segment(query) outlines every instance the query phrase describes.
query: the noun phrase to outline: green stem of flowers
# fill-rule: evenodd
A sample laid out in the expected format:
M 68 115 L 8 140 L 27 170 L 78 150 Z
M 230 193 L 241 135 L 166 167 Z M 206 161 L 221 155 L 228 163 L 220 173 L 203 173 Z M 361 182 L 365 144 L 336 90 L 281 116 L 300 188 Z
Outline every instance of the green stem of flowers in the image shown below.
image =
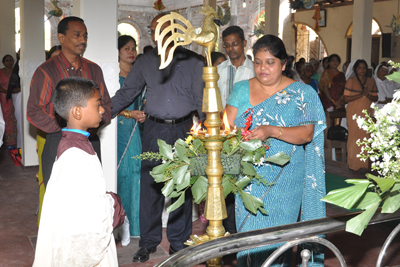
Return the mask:
M 230 153 L 228 153 L 227 157 L 231 156 L 235 150 L 240 144 L 240 142 L 237 142 L 233 148 L 232 148 Z
M 189 151 L 190 149 L 197 157 L 198 155 L 194 150 L 189 147 Z M 190 154 L 188 150 L 186 148 L 187 153 Z
M 182 164 L 172 167 L 166 170 L 169 171 L 170 171 L 176 168 L 178 168 L 185 165 L 189 165 L 191 164 L 183 163 Z

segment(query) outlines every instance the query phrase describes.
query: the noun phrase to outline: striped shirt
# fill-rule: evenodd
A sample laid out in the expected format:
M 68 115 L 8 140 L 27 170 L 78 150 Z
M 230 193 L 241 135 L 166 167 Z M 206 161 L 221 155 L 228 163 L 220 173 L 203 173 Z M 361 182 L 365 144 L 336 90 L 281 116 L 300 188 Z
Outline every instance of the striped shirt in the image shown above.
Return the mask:
M 108 123 L 111 119 L 111 111 L 112 103 L 105 84 L 101 68 L 96 64 L 80 56 L 80 66 L 77 70 L 70 64 L 61 51 L 59 55 L 48 60 L 37 68 L 32 79 L 30 87 L 30 93 L 27 105 L 27 117 L 30 123 L 36 127 L 47 133 L 53 133 L 61 131 L 62 125 L 61 118 L 55 115 L 55 111 L 51 99 L 52 93 L 58 83 L 64 78 L 73 76 L 86 78 L 94 81 L 99 86 L 102 97 L 102 105 L 105 110 L 103 117 L 103 123 Z
M 218 73 L 220 77 L 218 81 L 218 86 L 220 90 L 221 98 L 224 109 L 234 84 L 238 82 L 243 80 L 247 80 L 255 77 L 254 67 L 253 63 L 245 54 L 246 58 L 243 64 L 236 69 L 232 64 L 229 58 L 225 61 L 218 65 Z

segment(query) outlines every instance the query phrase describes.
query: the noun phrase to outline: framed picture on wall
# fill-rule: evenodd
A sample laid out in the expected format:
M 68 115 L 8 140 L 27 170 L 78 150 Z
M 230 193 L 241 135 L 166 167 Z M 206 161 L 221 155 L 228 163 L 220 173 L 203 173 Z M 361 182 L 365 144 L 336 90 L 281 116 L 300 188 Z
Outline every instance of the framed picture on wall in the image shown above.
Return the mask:
M 327 14 L 325 13 L 327 13 L 325 9 L 322 9 L 320 10 L 321 20 L 317 21 L 319 22 L 319 26 L 322 27 L 326 27 Z

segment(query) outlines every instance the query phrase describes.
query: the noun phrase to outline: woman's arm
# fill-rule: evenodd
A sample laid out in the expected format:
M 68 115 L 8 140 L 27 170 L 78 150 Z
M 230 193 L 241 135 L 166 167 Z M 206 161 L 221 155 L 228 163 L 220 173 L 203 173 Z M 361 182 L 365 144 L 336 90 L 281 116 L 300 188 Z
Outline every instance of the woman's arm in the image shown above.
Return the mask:
M 368 91 L 366 90 L 364 90 L 361 94 L 350 96 L 348 96 L 344 95 L 343 98 L 345 103 L 348 103 L 356 100 L 368 95 Z
M 122 116 L 126 117 L 125 114 L 129 114 L 129 118 L 132 118 L 136 120 L 141 123 L 143 123 L 144 122 L 146 118 L 146 113 L 145 115 L 144 111 L 138 110 L 131 110 L 133 111 L 126 110 L 122 110 L 118 115 L 118 116 Z
M 266 125 L 260 126 L 255 128 L 247 137 L 249 139 L 259 139 L 263 141 L 270 137 L 278 139 L 292 144 L 299 145 L 303 144 L 308 143 L 312 140 L 314 132 L 314 125 L 310 124 L 306 125 L 293 127 L 285 127 Z
M 325 70 L 322 75 L 321 78 L 320 86 L 319 87 L 320 89 L 325 95 L 336 107 L 340 107 L 341 105 L 340 101 L 339 100 L 337 104 L 330 94 L 329 90 L 329 86 L 331 79 L 329 74 L 329 70 Z
M 230 126 L 233 128 L 235 127 L 234 121 L 236 117 L 238 110 L 239 109 L 235 107 L 228 104 L 227 104 L 225 108 L 225 110 L 227 114 L 227 118 Z
M 374 102 L 378 101 L 378 97 L 379 96 L 375 95 L 368 94 L 366 97 L 373 102 Z

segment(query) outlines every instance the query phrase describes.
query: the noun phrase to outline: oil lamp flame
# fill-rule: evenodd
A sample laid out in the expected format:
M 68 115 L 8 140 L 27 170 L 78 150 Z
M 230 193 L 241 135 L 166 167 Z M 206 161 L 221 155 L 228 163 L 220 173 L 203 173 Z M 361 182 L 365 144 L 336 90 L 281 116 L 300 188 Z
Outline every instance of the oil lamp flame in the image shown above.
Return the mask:
M 226 110 L 223 115 L 223 121 L 225 128 L 224 132 L 225 132 L 229 133 L 230 131 L 230 127 L 227 117 L 227 115 Z
M 194 123 L 191 129 L 190 128 L 190 132 L 196 134 L 196 135 L 200 133 L 198 132 L 200 132 L 202 128 L 202 124 L 200 123 L 201 124 Z

